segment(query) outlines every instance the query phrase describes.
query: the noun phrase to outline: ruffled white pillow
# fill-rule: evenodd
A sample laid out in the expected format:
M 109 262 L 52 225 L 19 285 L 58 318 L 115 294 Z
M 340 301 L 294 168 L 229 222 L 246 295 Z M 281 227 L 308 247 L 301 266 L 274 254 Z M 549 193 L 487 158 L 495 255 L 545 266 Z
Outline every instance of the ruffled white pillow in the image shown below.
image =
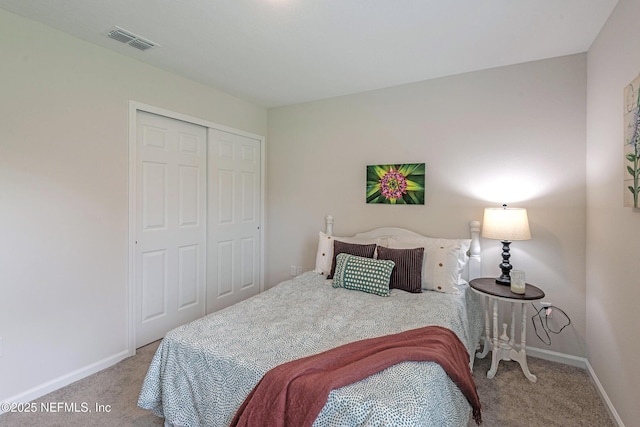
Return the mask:
M 446 293 L 451 293 L 455 294 L 459 293 L 458 285 L 465 282 L 461 279 L 462 272 L 468 260 L 468 251 L 471 243 L 471 239 L 450 239 L 423 237 L 409 237 L 400 239 L 391 238 L 387 240 L 389 248 L 406 249 L 420 247 L 424 247 L 424 258 L 422 276 L 422 289 L 431 290 Z
M 386 239 L 378 238 L 371 240 L 361 239 L 350 237 L 344 237 L 330 236 L 323 232 L 319 232 L 319 236 L 316 259 L 316 264 L 314 272 L 327 276 L 330 274 L 333 260 L 333 256 L 334 240 L 336 240 L 347 243 L 362 244 L 379 244 L 386 243 Z

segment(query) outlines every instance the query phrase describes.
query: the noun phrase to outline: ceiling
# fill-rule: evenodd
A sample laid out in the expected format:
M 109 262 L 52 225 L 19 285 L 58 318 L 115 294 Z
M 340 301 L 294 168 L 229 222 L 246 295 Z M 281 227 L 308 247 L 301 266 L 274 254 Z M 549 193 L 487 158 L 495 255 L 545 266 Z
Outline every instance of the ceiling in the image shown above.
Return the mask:
M 618 0 L 0 0 L 0 8 L 46 24 L 90 42 L 211 86 L 266 107 L 280 106 L 388 87 L 450 75 L 587 51 L 615 6 Z M 143 52 L 105 36 L 116 25 L 161 46 Z

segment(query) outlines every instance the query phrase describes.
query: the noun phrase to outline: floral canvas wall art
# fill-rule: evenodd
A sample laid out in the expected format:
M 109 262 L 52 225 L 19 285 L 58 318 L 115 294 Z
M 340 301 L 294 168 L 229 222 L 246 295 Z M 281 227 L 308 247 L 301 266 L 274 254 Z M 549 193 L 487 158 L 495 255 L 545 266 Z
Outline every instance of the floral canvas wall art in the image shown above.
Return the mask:
M 640 75 L 624 88 L 624 161 L 625 165 L 624 176 L 624 206 L 629 207 L 638 208 L 640 170 L 639 162 L 640 150 Z
M 373 204 L 424 204 L 425 168 L 425 163 L 411 163 L 407 164 L 367 165 L 366 192 L 366 202 Z

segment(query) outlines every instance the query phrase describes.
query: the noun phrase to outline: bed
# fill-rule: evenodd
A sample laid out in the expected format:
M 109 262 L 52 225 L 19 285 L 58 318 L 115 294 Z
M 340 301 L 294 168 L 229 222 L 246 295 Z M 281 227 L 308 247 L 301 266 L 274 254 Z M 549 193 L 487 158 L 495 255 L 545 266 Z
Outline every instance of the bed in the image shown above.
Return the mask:
M 381 228 L 349 237 L 335 237 L 332 231 L 333 219 L 327 216 L 325 231 L 319 232 L 316 268 L 292 279 L 285 281 L 254 297 L 170 331 L 161 342 L 149 367 L 139 398 L 138 405 L 165 419 L 165 425 L 182 426 L 228 426 L 246 397 L 267 372 L 278 365 L 361 340 L 394 334 L 430 325 L 441 326 L 454 332 L 465 347 L 470 368 L 483 330 L 483 319 L 477 295 L 468 288 L 467 281 L 480 275 L 479 222 L 470 223 L 470 238 L 456 239 L 428 238 L 400 228 Z M 399 363 L 354 383 L 331 391 L 313 426 L 467 426 L 471 414 L 469 401 L 438 363 L 409 361 Z M 374 242 L 376 247 L 374 259 L 389 253 L 396 255 L 422 248 L 423 256 L 420 260 L 420 290 L 389 289 L 387 295 L 353 289 L 345 278 L 348 262 L 363 261 L 358 254 L 333 253 L 337 245 L 369 246 Z M 328 280 L 332 267 L 338 268 Z

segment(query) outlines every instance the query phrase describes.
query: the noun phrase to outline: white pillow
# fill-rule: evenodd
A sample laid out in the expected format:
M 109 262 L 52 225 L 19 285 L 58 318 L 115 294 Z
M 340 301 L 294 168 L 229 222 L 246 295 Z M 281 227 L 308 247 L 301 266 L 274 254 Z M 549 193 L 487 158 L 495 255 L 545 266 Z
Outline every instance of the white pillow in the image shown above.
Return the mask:
M 424 248 L 439 246 L 451 246 L 460 245 L 459 258 L 459 269 L 461 275 L 469 259 L 469 255 L 468 255 L 471 243 L 471 239 L 457 239 L 437 238 L 429 237 L 407 236 L 405 237 L 392 237 L 397 242 L 403 242 L 414 245 L 426 247 Z
M 420 247 L 424 247 L 425 252 L 422 275 L 422 288 L 424 289 L 447 293 L 459 293 L 458 285 L 462 283 L 461 274 L 468 259 L 467 252 L 470 246 L 471 239 L 447 239 L 422 237 L 411 237 L 400 240 L 392 238 L 388 240 L 389 248 L 406 249 Z
M 346 243 L 365 244 L 377 244 L 386 243 L 386 239 L 379 238 L 371 240 L 360 239 L 351 237 L 344 237 L 330 236 L 323 232 L 319 232 L 319 236 L 316 259 L 316 266 L 313 272 L 327 276 L 328 276 L 331 271 L 333 256 L 334 239 Z

